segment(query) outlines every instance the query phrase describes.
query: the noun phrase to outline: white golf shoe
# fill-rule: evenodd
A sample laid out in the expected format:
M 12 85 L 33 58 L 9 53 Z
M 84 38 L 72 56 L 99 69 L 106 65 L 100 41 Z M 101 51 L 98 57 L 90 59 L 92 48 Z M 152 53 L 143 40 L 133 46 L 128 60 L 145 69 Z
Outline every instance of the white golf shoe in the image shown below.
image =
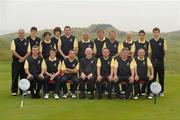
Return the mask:
M 47 94 L 49 93 L 45 94 L 44 98 L 47 99 L 49 98 L 49 94 Z

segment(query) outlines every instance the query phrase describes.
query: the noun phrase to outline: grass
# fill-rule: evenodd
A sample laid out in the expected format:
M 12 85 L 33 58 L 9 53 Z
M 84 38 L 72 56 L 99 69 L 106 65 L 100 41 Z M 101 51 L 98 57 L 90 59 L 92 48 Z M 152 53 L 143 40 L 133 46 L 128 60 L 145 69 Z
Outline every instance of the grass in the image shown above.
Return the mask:
M 1 84 L 0 91 L 0 115 L 1 120 L 6 120 L 10 119 L 17 120 L 94 120 L 111 120 L 115 119 L 130 120 L 172 120 L 180 120 L 180 98 L 179 91 L 180 79 L 180 75 L 176 74 L 166 74 L 166 80 L 165 97 L 163 98 L 157 97 L 157 108 L 154 112 L 153 105 L 153 100 L 147 100 L 142 98 L 142 99 L 136 101 L 134 100 L 116 100 L 118 99 L 109 100 L 105 99 L 101 100 L 87 100 L 71 99 L 63 100 L 65 99 L 56 100 L 52 99 L 46 100 L 43 99 L 35 100 L 28 97 L 25 98 L 25 103 L 23 109 L 20 109 L 20 96 L 14 97 L 10 95 L 10 86 L 11 82 L 10 71 L 10 62 L 4 62 L 0 64 L 0 86 Z

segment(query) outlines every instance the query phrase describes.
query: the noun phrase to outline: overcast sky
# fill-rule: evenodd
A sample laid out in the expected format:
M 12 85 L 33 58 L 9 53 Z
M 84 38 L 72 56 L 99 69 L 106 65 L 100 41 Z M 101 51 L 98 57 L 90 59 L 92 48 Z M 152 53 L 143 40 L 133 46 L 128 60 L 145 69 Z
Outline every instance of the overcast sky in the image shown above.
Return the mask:
M 56 26 L 64 27 L 66 25 L 70 25 L 73 27 L 87 27 L 92 24 L 98 24 L 104 23 L 111 24 L 115 27 L 120 30 L 127 31 L 138 31 L 139 29 L 143 29 L 146 31 L 151 31 L 154 26 L 160 27 L 162 32 L 167 32 L 171 31 L 180 30 L 180 1 L 177 0 L 173 1 L 161 0 L 157 1 L 153 0 L 144 1 L 140 0 L 123 0 L 125 1 L 109 0 L 104 1 L 102 0 L 68 0 L 64 1 L 60 0 L 61 1 L 55 0 L 17 0 L 0 0 L 0 34 L 2 34 L 17 31 L 17 29 L 22 28 L 29 32 L 30 26 L 36 26 L 39 28 L 37 29 L 53 28 Z

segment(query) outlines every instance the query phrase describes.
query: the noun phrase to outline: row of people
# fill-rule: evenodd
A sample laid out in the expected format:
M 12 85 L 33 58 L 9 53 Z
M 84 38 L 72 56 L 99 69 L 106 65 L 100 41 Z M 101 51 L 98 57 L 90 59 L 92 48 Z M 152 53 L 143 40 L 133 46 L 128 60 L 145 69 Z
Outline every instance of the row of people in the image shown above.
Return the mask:
M 69 51 L 73 49 L 77 55 L 80 61 L 85 58 L 85 52 L 86 48 L 91 48 L 93 51 L 93 55 L 97 58 L 101 58 L 102 56 L 102 52 L 103 48 L 108 48 L 110 55 L 108 55 L 112 58 L 117 58 L 124 47 L 128 48 L 128 56 L 130 56 L 132 60 L 134 56 L 137 57 L 139 48 L 140 49 L 144 49 L 146 58 L 148 55 L 153 64 L 154 70 L 154 76 L 153 81 L 157 80 L 156 79 L 157 73 L 158 73 L 160 84 L 161 84 L 163 89 L 162 88 L 161 94 L 163 97 L 164 87 L 164 60 L 165 52 L 167 49 L 166 41 L 162 38 L 160 36 L 160 32 L 159 28 L 154 28 L 153 30 L 154 38 L 149 41 L 145 41 L 145 32 L 142 30 L 139 31 L 139 40 L 135 41 L 132 40 L 132 34 L 131 32 L 127 32 L 127 40 L 120 44 L 116 39 L 116 32 L 114 31 L 110 31 L 109 34 L 109 39 L 104 36 L 104 31 L 102 30 L 98 30 L 97 32 L 98 38 L 93 41 L 89 40 L 90 35 L 88 31 L 84 31 L 82 35 L 82 40 L 78 42 L 75 36 L 71 35 L 71 27 L 69 26 L 65 26 L 64 31 L 65 35 L 61 36 L 61 30 L 58 26 L 54 29 L 54 33 L 55 37 L 51 38 L 51 33 L 46 31 L 43 35 L 43 39 L 41 42 L 41 40 L 37 35 L 37 28 L 32 26 L 31 31 L 31 35 L 25 39 L 25 34 L 24 30 L 19 30 L 18 35 L 20 36 L 19 37 L 13 40 L 11 45 L 11 49 L 13 54 L 12 71 L 12 86 L 11 88 L 13 96 L 17 94 L 18 86 L 17 88 L 18 78 L 20 74 L 20 78 L 25 78 L 26 76 L 24 69 L 24 63 L 25 59 L 29 56 L 33 46 L 35 45 L 39 46 L 40 50 L 40 54 L 44 59 L 48 59 L 49 58 L 50 48 L 54 48 L 58 51 L 56 57 L 61 60 L 60 61 L 64 60 L 68 58 Z M 123 85 L 123 90 L 125 90 L 126 85 Z
M 85 57 L 79 61 L 76 58 L 76 54 L 75 50 L 70 50 L 67 58 L 61 62 L 56 56 L 56 51 L 53 47 L 50 51 L 50 58 L 43 60 L 43 58 L 39 55 L 38 46 L 32 46 L 32 55 L 29 56 L 25 62 L 25 66 L 24 67 L 27 74 L 27 78 L 31 84 L 30 91 L 31 89 L 31 94 L 33 98 L 40 97 L 39 94 L 43 84 L 43 89 L 45 94 L 44 98 L 49 98 L 49 91 L 48 86 L 50 81 L 55 80 L 55 91 L 54 98 L 59 100 L 59 94 L 62 89 L 63 91 L 63 98 L 67 98 L 67 90 L 66 83 L 69 79 L 72 82 L 70 87 L 72 98 L 76 98 L 75 92 L 77 89 L 78 83 L 80 92 L 79 96 L 81 99 L 85 98 L 85 84 L 89 88 L 90 94 L 90 99 L 94 99 L 94 92 L 96 87 L 97 98 L 102 99 L 103 85 L 105 83 L 107 83 L 108 97 L 109 98 L 113 97 L 111 95 L 112 89 L 114 86 L 116 95 L 119 98 L 126 98 L 128 99 L 132 90 L 131 86 L 134 85 L 134 99 L 138 99 L 138 95 L 145 92 L 146 87 L 147 89 L 147 98 L 151 99 L 149 86 L 150 82 L 153 78 L 153 67 L 149 58 L 145 56 L 145 52 L 144 49 L 139 49 L 137 57 L 133 59 L 128 56 L 129 52 L 128 48 L 123 48 L 121 53 L 117 59 L 113 59 L 110 55 L 110 51 L 108 48 L 104 48 L 102 52 L 103 56 L 98 59 L 93 56 L 93 52 L 91 48 L 86 48 L 85 53 Z M 126 83 L 125 95 L 122 95 L 120 91 L 119 84 L 123 82 Z M 144 81 L 145 88 L 143 90 L 145 91 L 140 90 L 139 81 Z

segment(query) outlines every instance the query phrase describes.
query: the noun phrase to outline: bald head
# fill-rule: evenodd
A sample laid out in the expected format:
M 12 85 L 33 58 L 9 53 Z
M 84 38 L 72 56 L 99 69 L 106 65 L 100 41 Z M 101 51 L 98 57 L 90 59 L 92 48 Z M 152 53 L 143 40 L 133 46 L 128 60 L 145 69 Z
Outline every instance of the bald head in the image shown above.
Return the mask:
M 126 31 L 126 37 L 127 41 L 131 41 L 132 39 L 132 32 L 128 31 L 127 33 Z
M 86 47 L 85 52 L 86 57 L 92 57 L 93 53 L 93 52 L 92 48 L 87 48 Z

